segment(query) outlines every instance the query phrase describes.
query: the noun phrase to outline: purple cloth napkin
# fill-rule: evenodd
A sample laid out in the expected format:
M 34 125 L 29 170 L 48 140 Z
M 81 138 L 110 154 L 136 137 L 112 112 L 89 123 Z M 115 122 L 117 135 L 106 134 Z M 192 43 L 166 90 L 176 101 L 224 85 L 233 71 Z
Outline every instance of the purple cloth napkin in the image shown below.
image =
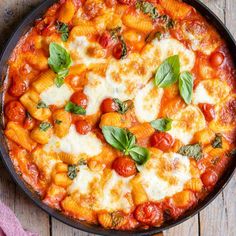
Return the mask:
M 5 205 L 0 201 L 0 236 L 38 236 L 38 234 L 37 233 L 33 233 L 26 231 L 22 228 L 21 224 L 12 211 Z

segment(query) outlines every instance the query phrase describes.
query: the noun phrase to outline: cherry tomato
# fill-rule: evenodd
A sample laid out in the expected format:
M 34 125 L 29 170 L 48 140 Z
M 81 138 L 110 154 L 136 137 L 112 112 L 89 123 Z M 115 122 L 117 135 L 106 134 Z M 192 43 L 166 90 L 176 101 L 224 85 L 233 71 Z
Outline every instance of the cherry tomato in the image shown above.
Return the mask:
M 24 81 L 16 80 L 15 82 L 14 80 L 9 90 L 9 92 L 12 96 L 17 97 L 21 96 L 25 91 L 26 91 L 27 87 Z
M 16 101 L 12 101 L 7 104 L 5 109 L 5 113 L 8 119 L 16 122 L 23 122 L 26 116 L 26 112 L 24 107 L 20 102 Z
M 213 170 L 212 169 L 208 169 L 201 175 L 201 179 L 203 183 L 206 187 L 213 187 L 216 183 L 218 181 L 218 177 L 217 173 Z
M 136 0 L 118 0 L 119 3 L 126 5 L 134 5 L 136 2 Z
M 136 168 L 135 163 L 131 158 L 127 157 L 117 157 L 114 161 L 112 165 L 112 168 L 120 175 L 124 177 L 128 177 L 133 175 L 137 173 L 137 172 Z
M 82 92 L 76 92 L 71 96 L 70 101 L 72 102 L 79 106 L 80 106 L 85 109 L 87 106 L 87 96 Z
M 222 64 L 224 60 L 224 54 L 220 52 L 213 52 L 210 56 L 209 61 L 210 59 L 210 63 L 212 67 L 219 67 L 221 64 L 222 66 Z
M 113 56 L 117 59 L 121 59 L 123 51 L 123 47 L 122 43 L 119 43 L 115 45 L 113 49 Z
M 101 109 L 102 113 L 106 113 L 113 112 L 118 110 L 118 106 L 115 101 L 111 98 L 107 98 L 105 99 L 104 99 L 101 105 Z
M 81 134 L 82 135 L 84 135 L 91 131 L 91 127 L 90 123 L 89 125 L 87 121 L 83 120 L 79 120 L 78 122 L 77 120 L 75 124 L 77 132 Z
M 99 38 L 99 44 L 104 48 L 106 48 L 110 46 L 112 38 L 111 40 L 111 36 L 109 32 L 108 31 L 104 31 L 106 32 L 103 32 Z
M 151 136 L 150 143 L 151 141 L 151 146 L 155 147 L 163 151 L 166 151 L 170 149 L 174 143 L 174 141 L 171 135 L 167 133 L 161 132 L 157 132 L 155 133 Z
M 206 121 L 210 122 L 211 121 L 215 118 L 215 112 L 214 105 L 210 104 L 203 103 L 199 104 L 199 106 L 203 113 L 205 117 Z
M 27 116 L 24 122 L 23 127 L 28 130 L 34 129 L 32 128 L 34 127 L 36 122 L 35 123 L 35 119 L 31 118 L 33 117 Z
M 146 202 L 137 206 L 134 212 L 134 216 L 139 222 L 152 226 L 156 226 L 161 224 L 163 220 L 163 214 L 160 208 L 155 204 L 151 202 Z

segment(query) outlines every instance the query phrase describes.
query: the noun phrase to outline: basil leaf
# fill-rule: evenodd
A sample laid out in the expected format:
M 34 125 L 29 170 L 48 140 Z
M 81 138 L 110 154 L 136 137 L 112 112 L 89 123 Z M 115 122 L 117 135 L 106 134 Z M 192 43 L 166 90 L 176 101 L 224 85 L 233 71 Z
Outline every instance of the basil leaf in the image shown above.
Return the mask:
M 48 63 L 49 65 L 52 70 L 56 73 L 60 72 L 61 71 L 70 67 L 72 62 L 70 55 L 66 50 L 66 49 L 61 46 L 58 44 L 54 43 L 50 43 L 49 48 L 50 58 L 49 56 Z
M 65 108 L 66 111 L 69 112 L 76 114 L 83 115 L 87 114 L 86 113 L 86 111 L 83 107 L 79 106 L 74 103 L 69 101 L 66 105 Z
M 121 59 L 125 58 L 127 54 L 128 51 L 127 48 L 126 44 L 122 37 L 119 37 L 119 39 L 121 43 L 122 48 Z
M 167 87 L 175 83 L 178 79 L 179 74 L 180 70 L 180 64 L 179 57 L 177 54 L 166 59 L 158 68 L 156 72 L 155 79 L 154 81 L 156 86 L 163 88 Z
M 113 147 L 117 149 L 126 153 L 130 145 L 133 141 L 133 137 L 129 135 L 127 131 L 121 128 L 110 126 L 103 126 L 102 129 L 103 134 L 107 142 Z M 129 140 L 132 139 L 131 141 Z
M 67 24 L 61 22 L 57 22 L 56 27 L 56 28 L 61 35 L 61 37 L 62 41 L 66 42 L 68 40 L 69 34 L 69 28 Z
M 118 105 L 118 109 L 117 112 L 121 114 L 125 114 L 127 111 L 133 107 L 133 103 L 132 100 L 127 100 L 123 102 L 120 100 L 116 98 L 113 99 L 116 104 Z
M 213 148 L 222 148 L 222 135 L 220 134 L 216 134 L 215 138 L 211 144 Z
M 197 144 L 187 145 L 183 146 L 179 149 L 178 153 L 184 156 L 192 157 L 196 159 L 197 160 L 201 159 L 203 155 L 202 152 L 202 148 L 200 144 L 198 142 Z
M 166 25 L 167 29 L 171 29 L 174 28 L 175 22 L 173 20 L 169 18 Z
M 142 165 L 147 162 L 148 158 L 149 160 L 149 154 L 150 156 L 148 149 L 147 149 L 143 147 L 135 146 L 130 149 L 129 153 L 132 158 L 138 165 Z
M 158 18 L 159 14 L 158 15 L 158 11 L 157 9 L 152 3 L 144 1 L 137 1 L 136 4 L 136 9 L 138 9 L 143 12 L 143 13 L 148 15 L 153 19 L 154 19 Z
M 117 39 L 118 35 L 121 31 L 122 28 L 119 26 L 115 28 L 110 30 L 110 34 L 113 39 Z
M 47 108 L 49 106 L 45 105 L 47 104 L 42 101 L 38 101 L 40 102 L 37 104 L 37 109 L 43 108 Z
M 75 177 L 76 179 L 77 174 L 77 170 L 78 172 L 77 167 L 76 165 L 68 165 L 68 170 L 67 175 L 72 181 Z
M 59 71 L 56 78 L 55 79 L 55 83 L 57 87 L 61 87 L 62 86 L 64 82 L 64 78 L 69 74 L 69 70 L 68 69 L 64 69 L 64 70 Z
M 153 128 L 159 131 L 166 132 L 164 131 L 169 131 L 171 128 L 172 123 L 172 119 L 166 118 L 162 118 L 164 119 L 159 119 L 155 120 L 150 123 Z
M 189 72 L 185 71 L 186 72 L 182 72 L 179 77 L 179 89 L 181 97 L 184 99 L 185 103 L 189 104 L 191 102 L 193 93 L 193 78 L 191 74 Z
M 41 124 L 40 122 L 39 129 L 43 131 L 47 131 L 52 125 L 50 123 L 46 122 L 42 122 Z
M 56 118 L 55 123 L 55 124 L 59 124 L 58 125 L 62 123 L 62 121 L 61 120 L 57 120 Z

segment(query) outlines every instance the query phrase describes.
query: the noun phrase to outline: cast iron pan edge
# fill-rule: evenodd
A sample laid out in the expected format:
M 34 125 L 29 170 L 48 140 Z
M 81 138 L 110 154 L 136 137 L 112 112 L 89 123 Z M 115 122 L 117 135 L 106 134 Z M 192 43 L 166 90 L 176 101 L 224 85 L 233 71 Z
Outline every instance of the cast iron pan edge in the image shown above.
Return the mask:
M 77 221 L 66 216 L 42 203 L 36 194 L 30 191 L 29 187 L 25 183 L 15 171 L 14 167 L 8 155 L 8 151 L 3 132 L 3 123 L 0 132 L 0 151 L 2 160 L 6 168 L 9 172 L 14 181 L 36 205 L 53 217 L 62 222 L 75 228 L 91 233 L 110 236 L 149 236 L 153 235 L 177 225 L 192 217 L 204 208 L 217 197 L 217 196 L 225 187 L 232 177 L 236 167 L 236 157 L 232 158 L 232 161 L 226 172 L 217 184 L 213 191 L 193 209 L 188 211 L 176 221 L 171 221 L 164 223 L 160 228 L 152 228 L 148 230 L 142 230 L 142 229 L 131 231 L 122 231 L 108 230 L 98 226 L 88 224 L 84 222 Z M 48 7 L 52 5 L 57 0 L 46 0 L 41 4 L 27 16 L 12 35 L 6 45 L 0 58 L 0 73 L 2 77 L 1 86 L 3 86 L 3 80 L 5 76 L 7 68 L 7 61 L 12 51 L 16 45 L 20 37 L 28 31 L 36 19 L 41 17 Z M 236 42 L 231 34 L 221 21 L 211 10 L 198 0 L 183 0 L 194 7 L 212 24 L 216 27 L 221 35 L 226 41 L 231 52 L 236 65 Z M 3 105 L 2 98 L 2 90 L 1 93 L 1 109 Z

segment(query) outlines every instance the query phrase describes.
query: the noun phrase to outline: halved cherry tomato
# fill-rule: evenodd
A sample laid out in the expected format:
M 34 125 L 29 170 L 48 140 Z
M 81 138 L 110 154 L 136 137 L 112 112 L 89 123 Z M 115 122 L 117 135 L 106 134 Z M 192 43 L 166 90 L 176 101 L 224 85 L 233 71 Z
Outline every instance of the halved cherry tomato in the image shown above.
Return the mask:
M 120 175 L 124 177 L 128 177 L 133 175 L 137 173 L 137 169 L 136 168 L 135 163 L 131 158 L 127 157 L 117 157 L 114 161 L 112 165 L 112 168 Z
M 203 183 L 206 187 L 213 187 L 216 183 L 218 181 L 218 177 L 217 173 L 213 170 L 212 169 L 208 169 L 201 175 L 201 179 Z
M 117 59 L 121 59 L 123 51 L 123 47 L 122 42 L 121 44 L 120 42 L 116 44 L 113 49 L 113 56 Z
M 24 107 L 20 102 L 16 101 L 12 101 L 10 102 L 6 105 L 5 112 L 6 115 L 9 120 L 17 122 L 23 122 L 26 116 L 26 111 Z
M 9 92 L 12 96 L 17 97 L 21 96 L 25 91 L 26 91 L 27 87 L 24 81 L 18 80 L 15 81 L 14 80 L 9 90 Z
M 107 98 L 105 99 L 104 99 L 101 105 L 101 109 L 102 113 L 105 113 L 114 112 L 118 110 L 118 106 L 115 101 L 111 98 Z
M 110 46 L 112 38 L 111 40 L 111 36 L 109 32 L 108 31 L 104 31 L 106 32 L 103 32 L 99 38 L 99 44 L 104 48 L 106 48 Z
M 215 112 L 214 105 L 210 104 L 203 103 L 199 104 L 199 106 L 203 113 L 205 117 L 206 121 L 210 122 L 211 121 L 215 118 Z
M 157 132 L 152 135 L 150 140 L 151 146 L 155 147 L 163 151 L 167 151 L 173 146 L 174 142 L 174 141 L 171 135 L 167 133 L 161 132 Z
M 220 67 L 218 66 L 222 65 L 223 62 L 225 57 L 224 58 L 224 54 L 220 52 L 213 52 L 210 56 L 209 61 L 210 59 L 210 63 L 212 67 Z
M 87 96 L 82 92 L 76 92 L 71 96 L 70 101 L 72 102 L 79 106 L 80 106 L 85 109 L 87 106 Z
M 77 132 L 83 135 L 84 135 L 91 131 L 91 126 L 87 121 L 83 120 L 79 120 L 78 122 L 77 120 L 75 124 Z
M 146 202 L 137 206 L 134 212 L 134 216 L 139 222 L 152 226 L 156 226 L 161 224 L 163 220 L 163 214 L 161 210 L 155 203 L 150 202 Z

